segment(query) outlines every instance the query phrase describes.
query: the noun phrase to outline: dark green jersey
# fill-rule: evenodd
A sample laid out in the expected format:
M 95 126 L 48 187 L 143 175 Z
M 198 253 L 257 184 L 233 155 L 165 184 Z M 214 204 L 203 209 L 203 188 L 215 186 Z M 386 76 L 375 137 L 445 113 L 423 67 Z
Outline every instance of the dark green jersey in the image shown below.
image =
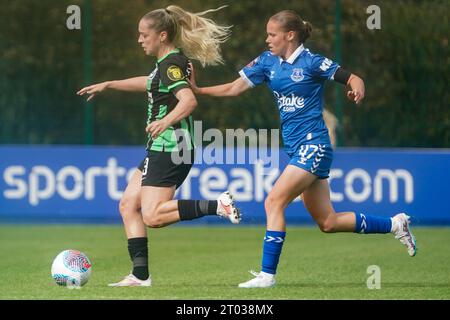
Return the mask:
M 189 87 L 187 80 L 189 73 L 188 59 L 179 49 L 175 49 L 160 59 L 156 62 L 156 67 L 149 76 L 147 82 L 148 102 L 148 115 L 147 124 L 163 118 L 174 109 L 178 102 L 178 100 L 175 95 L 178 90 Z M 192 116 L 190 116 L 174 124 L 167 129 L 156 139 L 152 139 L 150 135 L 148 137 L 147 150 L 171 152 L 181 149 L 188 150 L 192 150 L 194 146 L 193 123 Z M 179 147 L 178 143 L 184 145 Z

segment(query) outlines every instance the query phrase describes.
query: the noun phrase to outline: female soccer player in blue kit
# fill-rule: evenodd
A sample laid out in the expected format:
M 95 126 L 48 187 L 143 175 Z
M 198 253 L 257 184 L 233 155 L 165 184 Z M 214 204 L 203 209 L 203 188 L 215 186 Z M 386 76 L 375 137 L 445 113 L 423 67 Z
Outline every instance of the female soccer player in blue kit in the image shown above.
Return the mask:
M 215 96 L 236 96 L 255 86 L 266 83 L 273 93 L 279 109 L 284 147 L 290 158 L 289 164 L 284 170 L 265 200 L 265 207 L 267 219 L 267 228 L 263 245 L 262 271 L 258 273 L 253 272 L 254 278 L 238 285 L 243 288 L 270 287 L 275 285 L 275 275 L 286 233 L 284 210 L 295 198 L 302 194 L 304 204 L 315 221 L 323 232 L 387 233 L 391 232 L 406 246 L 410 256 L 414 256 L 416 252 L 415 239 L 409 228 L 409 216 L 403 213 L 398 214 L 391 218 L 372 216 L 360 213 L 348 212 L 335 213 L 330 198 L 328 178 L 333 156 L 329 135 L 322 116 L 323 104 L 323 90 L 325 80 L 332 80 L 350 86 L 347 97 L 359 105 L 364 97 L 365 89 L 363 79 L 347 71 L 331 60 L 309 51 L 304 44 L 311 34 L 312 28 L 308 22 L 302 20 L 296 12 L 289 10 L 284 10 L 271 17 L 267 24 L 267 43 L 269 48 L 239 72 L 240 77 L 232 82 L 216 86 L 199 88 L 195 82 L 195 75 L 191 75 L 191 83 L 194 93 Z

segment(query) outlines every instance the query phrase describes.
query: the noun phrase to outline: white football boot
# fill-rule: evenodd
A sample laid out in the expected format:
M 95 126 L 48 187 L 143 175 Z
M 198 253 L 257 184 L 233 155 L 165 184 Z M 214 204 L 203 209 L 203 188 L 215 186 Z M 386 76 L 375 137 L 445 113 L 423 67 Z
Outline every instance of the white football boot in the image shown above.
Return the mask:
M 132 287 L 143 286 L 147 287 L 151 286 L 152 283 L 150 275 L 147 280 L 141 280 L 136 277 L 132 274 L 129 274 L 122 280 L 116 283 L 107 284 L 109 285 L 107 286 L 114 287 Z
M 241 221 L 241 217 L 239 209 L 235 206 L 235 203 L 232 196 L 229 191 L 226 191 L 221 194 L 217 199 L 218 203 L 217 211 L 217 215 L 224 217 L 230 220 L 233 224 L 237 224 Z
M 241 283 L 237 286 L 240 288 L 266 288 L 275 286 L 276 283 L 274 275 L 263 272 L 259 272 L 251 271 L 250 272 L 255 278 L 243 283 Z
M 408 254 L 412 257 L 416 255 L 417 251 L 416 240 L 411 231 L 409 227 L 410 221 L 410 217 L 404 213 L 400 213 L 391 218 L 392 222 L 392 227 L 391 231 L 398 240 L 407 247 Z

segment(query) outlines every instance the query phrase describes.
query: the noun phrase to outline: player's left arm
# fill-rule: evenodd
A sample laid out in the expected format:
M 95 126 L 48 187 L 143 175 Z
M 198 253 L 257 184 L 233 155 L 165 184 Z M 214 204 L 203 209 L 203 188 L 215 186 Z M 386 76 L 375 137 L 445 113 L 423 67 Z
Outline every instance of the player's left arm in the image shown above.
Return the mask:
M 340 67 L 339 67 L 334 75 L 334 80 L 348 86 L 352 89 L 346 93 L 349 100 L 353 101 L 357 104 L 361 103 L 365 95 L 365 87 L 364 82 L 361 78 L 354 74 Z
M 364 95 L 366 90 L 364 85 L 364 81 L 356 75 L 340 67 L 339 67 L 334 75 L 334 81 L 344 84 L 350 87 L 352 89 L 349 91 L 347 91 L 347 98 L 352 101 L 359 105 L 364 97 Z
M 353 101 L 357 104 L 360 104 L 364 98 L 365 94 L 365 85 L 363 80 L 359 77 L 353 74 L 352 73 L 348 81 L 347 85 L 350 86 L 351 90 L 347 92 L 347 96 L 349 100 Z
M 195 109 L 198 103 L 195 96 L 190 88 L 181 88 L 174 94 L 178 100 L 178 102 L 174 109 L 163 118 L 159 120 L 151 122 L 146 128 L 146 132 L 150 133 L 153 139 L 155 139 L 169 127 L 174 124 L 179 122 L 183 119 L 189 116 Z
M 356 104 L 360 104 L 365 94 L 365 88 L 363 80 L 359 77 L 341 67 L 335 62 L 318 54 L 310 54 L 310 67 L 314 76 L 318 77 L 318 78 L 323 80 L 327 79 L 332 80 L 348 86 L 352 89 L 347 92 L 347 96 L 350 100 L 355 102 Z

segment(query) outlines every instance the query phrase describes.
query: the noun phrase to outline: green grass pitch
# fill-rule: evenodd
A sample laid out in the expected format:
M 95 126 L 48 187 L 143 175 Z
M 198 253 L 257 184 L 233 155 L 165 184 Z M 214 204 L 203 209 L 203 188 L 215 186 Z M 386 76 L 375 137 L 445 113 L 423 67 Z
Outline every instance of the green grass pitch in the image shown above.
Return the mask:
M 259 270 L 264 226 L 187 226 L 171 226 L 166 228 L 149 230 L 150 269 L 154 286 L 143 288 L 109 288 L 106 284 L 118 281 L 130 271 L 126 239 L 121 225 L 0 225 L 0 299 L 60 299 L 79 300 L 102 299 L 211 299 L 262 299 L 266 300 L 285 299 L 450 299 L 450 228 L 414 228 L 419 250 L 416 257 L 410 258 L 402 244 L 391 235 L 324 234 L 314 227 L 288 227 L 286 240 L 278 270 L 277 287 L 266 289 L 239 289 L 236 285 L 251 278 L 248 269 Z M 56 286 L 49 273 L 53 258 L 63 249 L 78 249 L 87 254 L 93 264 L 92 275 L 88 283 L 78 291 Z M 377 265 L 381 271 L 381 289 L 368 289 L 367 280 L 371 275 L 367 270 L 370 265 Z

